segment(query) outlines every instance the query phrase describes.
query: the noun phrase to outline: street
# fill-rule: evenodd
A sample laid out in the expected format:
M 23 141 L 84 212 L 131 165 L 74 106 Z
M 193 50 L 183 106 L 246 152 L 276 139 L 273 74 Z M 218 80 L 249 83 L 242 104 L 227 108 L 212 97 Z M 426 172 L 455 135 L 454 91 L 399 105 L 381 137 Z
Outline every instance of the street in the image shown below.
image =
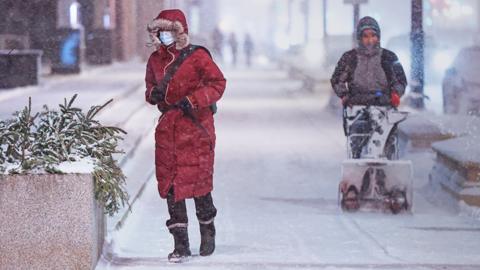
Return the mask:
M 110 246 L 96 269 L 155 269 L 172 267 L 190 269 L 405 269 L 478 269 L 480 265 L 478 254 L 480 242 L 471 239 L 480 239 L 480 222 L 431 203 L 425 199 L 426 176 L 430 168 L 424 166 L 425 162 L 414 162 L 415 177 L 414 209 L 412 214 L 399 215 L 368 213 L 347 214 L 340 211 L 337 204 L 337 191 L 340 174 L 340 166 L 345 154 L 344 138 L 340 118 L 324 108 L 331 90 L 327 84 L 323 90 L 313 94 L 301 92 L 301 82 L 289 80 L 286 73 L 273 67 L 264 67 L 251 70 L 228 70 L 225 75 L 228 81 L 226 93 L 219 104 L 219 111 L 216 117 L 217 140 L 213 198 L 218 211 L 216 220 L 217 234 L 217 249 L 211 257 L 195 256 L 181 266 L 167 263 L 167 254 L 173 250 L 173 241 L 165 225 L 168 214 L 165 201 L 158 196 L 155 178 L 152 174 L 121 229 L 112 231 L 109 237 Z M 188 201 L 190 242 L 193 254 L 198 254 L 199 230 L 192 201 Z M 152 150 L 145 146 L 128 161 L 137 164 L 151 156 L 153 151 L 153 133 L 141 144 L 151 144 Z M 155 118 L 151 113 L 145 117 Z M 423 157 L 411 156 L 414 160 Z M 147 119 L 144 124 L 153 123 Z
M 0 214 L 0 269 L 88 269 L 107 270 L 214 269 L 433 270 L 480 270 L 480 66 L 480 1 L 472 0 L 268 0 L 254 1 L 216 0 L 59 0 L 29 1 L 1 0 L 0 13 Z

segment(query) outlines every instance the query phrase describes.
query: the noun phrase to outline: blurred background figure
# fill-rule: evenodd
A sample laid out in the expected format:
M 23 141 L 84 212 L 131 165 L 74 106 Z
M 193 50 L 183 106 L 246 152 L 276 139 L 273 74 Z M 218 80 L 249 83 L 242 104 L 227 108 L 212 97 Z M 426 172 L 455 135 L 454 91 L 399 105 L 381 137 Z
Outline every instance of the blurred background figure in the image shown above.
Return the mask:
M 213 30 L 212 37 L 212 51 L 214 55 L 218 60 L 218 61 L 223 62 L 223 55 L 222 51 L 223 47 L 223 43 L 224 37 L 222 31 L 217 27 Z
M 246 59 L 246 63 L 248 67 L 250 67 L 252 62 L 252 56 L 254 49 L 254 44 L 252 39 L 249 33 L 248 32 L 245 36 L 244 43 L 244 51 Z
M 229 37 L 228 42 L 229 45 L 231 50 L 232 56 L 232 65 L 235 67 L 237 65 L 238 51 L 238 42 L 235 33 L 232 32 Z

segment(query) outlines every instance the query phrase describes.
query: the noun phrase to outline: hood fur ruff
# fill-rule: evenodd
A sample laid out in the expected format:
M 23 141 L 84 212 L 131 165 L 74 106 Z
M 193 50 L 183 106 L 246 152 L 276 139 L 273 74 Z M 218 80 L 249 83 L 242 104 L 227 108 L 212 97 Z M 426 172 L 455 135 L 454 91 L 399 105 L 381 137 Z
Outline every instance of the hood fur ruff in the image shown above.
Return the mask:
M 159 31 L 170 31 L 173 33 L 176 44 L 176 49 L 181 50 L 189 45 L 189 36 L 185 31 L 184 27 L 181 22 L 177 21 L 172 21 L 164 19 L 159 18 L 154 20 L 148 24 L 147 29 L 152 43 L 158 50 L 162 44 L 157 35 Z

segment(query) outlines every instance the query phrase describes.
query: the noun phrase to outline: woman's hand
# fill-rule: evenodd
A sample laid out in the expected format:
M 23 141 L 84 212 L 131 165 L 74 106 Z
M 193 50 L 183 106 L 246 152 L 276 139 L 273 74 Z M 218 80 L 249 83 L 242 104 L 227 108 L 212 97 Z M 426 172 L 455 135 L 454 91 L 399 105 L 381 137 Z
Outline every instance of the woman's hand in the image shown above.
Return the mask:
M 154 86 L 151 92 L 150 97 L 151 101 L 152 101 L 157 104 L 160 102 L 164 101 L 165 97 L 165 93 L 166 94 L 164 89 L 160 89 L 158 86 Z
M 184 113 L 188 113 L 192 111 L 193 110 L 193 106 L 191 102 L 188 97 L 183 97 L 177 104 L 177 105 Z

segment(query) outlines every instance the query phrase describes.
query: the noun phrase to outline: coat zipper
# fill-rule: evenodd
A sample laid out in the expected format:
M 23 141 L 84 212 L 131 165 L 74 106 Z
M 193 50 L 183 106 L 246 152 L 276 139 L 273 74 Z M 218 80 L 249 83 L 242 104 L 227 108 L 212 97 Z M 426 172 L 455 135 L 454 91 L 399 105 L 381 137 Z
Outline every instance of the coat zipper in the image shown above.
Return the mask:
M 172 53 L 169 49 L 173 47 L 175 45 L 171 45 L 173 46 L 167 47 L 167 51 L 172 58 L 168 64 L 164 67 L 163 71 L 163 75 L 165 76 L 167 68 L 175 61 L 175 57 L 174 53 Z M 165 99 L 165 103 L 168 103 L 166 104 L 171 105 L 167 100 L 167 98 L 166 98 L 168 93 L 169 83 L 166 87 Z M 163 119 L 165 115 L 166 114 L 162 114 L 158 122 L 159 125 Z
M 175 61 L 175 54 L 170 51 L 169 49 L 173 47 L 175 45 L 173 45 L 167 48 L 167 52 L 172 56 L 172 60 L 164 67 L 164 76 L 165 76 L 167 68 Z M 167 84 L 166 88 L 165 99 L 165 103 L 168 105 L 173 105 L 169 103 L 167 99 L 169 87 L 169 84 Z

